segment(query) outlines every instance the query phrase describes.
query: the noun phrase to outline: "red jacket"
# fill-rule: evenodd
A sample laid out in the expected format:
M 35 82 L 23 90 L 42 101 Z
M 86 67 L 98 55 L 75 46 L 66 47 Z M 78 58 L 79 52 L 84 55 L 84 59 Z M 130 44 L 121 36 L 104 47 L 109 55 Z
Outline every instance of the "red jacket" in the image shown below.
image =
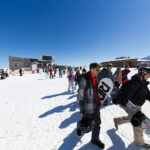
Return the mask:
M 49 70 L 50 74 L 52 74 L 53 70 L 51 70 L 53 69 Z

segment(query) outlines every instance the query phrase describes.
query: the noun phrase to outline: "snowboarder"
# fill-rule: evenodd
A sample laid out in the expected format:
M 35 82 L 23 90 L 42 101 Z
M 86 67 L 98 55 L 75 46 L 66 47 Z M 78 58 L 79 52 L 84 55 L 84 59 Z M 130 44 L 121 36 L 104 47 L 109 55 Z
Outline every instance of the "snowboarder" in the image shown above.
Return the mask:
M 98 89 L 97 82 L 97 76 L 100 70 L 100 68 L 99 64 L 95 63 L 91 63 L 89 68 L 90 70 L 89 72 L 85 74 L 83 78 L 81 79 L 79 91 L 78 95 L 78 99 L 79 103 L 80 113 L 82 117 L 81 122 L 80 120 L 77 124 L 77 135 L 80 137 L 83 131 L 81 126 L 85 126 L 83 128 L 87 128 L 88 131 L 88 128 L 92 129 L 92 133 L 91 142 L 99 147 L 103 149 L 105 145 L 101 141 L 99 138 L 100 128 L 101 121 L 100 116 L 100 102 L 98 96 L 97 87 Z M 93 124 L 93 120 L 94 122 L 94 127 Z M 89 126 L 93 126 L 92 128 Z M 86 127 L 85 125 L 86 123 Z
M 150 78 L 150 69 L 145 68 L 141 68 L 140 70 L 139 68 L 138 74 L 134 75 L 131 79 L 131 80 L 125 83 L 124 83 L 119 92 L 117 96 L 112 100 L 115 104 L 119 104 L 120 106 L 120 107 L 124 108 L 128 102 L 130 100 L 140 111 L 142 106 L 145 102 L 145 100 L 149 100 L 150 102 L 150 92 L 147 86 L 148 86 L 149 82 L 147 81 L 146 80 Z M 137 127 L 133 127 L 134 135 L 134 140 L 137 145 L 140 145 L 146 148 L 150 148 L 150 144 L 145 143 L 143 136 L 143 132 L 141 128 Z M 125 123 L 129 123 L 132 116 L 122 116 L 124 117 L 114 118 L 114 123 L 116 128 L 118 129 L 118 125 L 124 124 Z
M 107 68 L 102 68 L 104 69 L 100 71 L 98 75 L 98 77 L 99 83 L 101 79 L 106 78 L 110 78 L 113 82 L 113 78 L 112 71 L 111 72 L 113 65 L 110 63 L 108 63 Z M 108 100 L 105 100 L 104 106 L 107 106 Z

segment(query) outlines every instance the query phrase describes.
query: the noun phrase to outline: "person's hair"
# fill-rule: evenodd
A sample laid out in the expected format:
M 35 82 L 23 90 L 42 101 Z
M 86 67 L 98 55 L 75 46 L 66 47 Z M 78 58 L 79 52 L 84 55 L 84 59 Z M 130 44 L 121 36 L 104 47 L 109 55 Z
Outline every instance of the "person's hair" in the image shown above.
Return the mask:
M 76 73 L 80 73 L 80 70 L 77 70 Z
M 126 65 L 125 68 L 127 68 L 128 67 L 129 69 L 129 65 Z
M 81 71 L 83 72 L 87 72 L 85 68 Z
M 117 71 L 117 76 L 118 78 L 122 78 L 122 75 L 121 68 L 117 68 L 116 73 Z
M 100 68 L 100 65 L 99 64 L 94 62 L 95 63 L 91 63 L 89 67 L 90 69 L 94 69 L 98 67 Z

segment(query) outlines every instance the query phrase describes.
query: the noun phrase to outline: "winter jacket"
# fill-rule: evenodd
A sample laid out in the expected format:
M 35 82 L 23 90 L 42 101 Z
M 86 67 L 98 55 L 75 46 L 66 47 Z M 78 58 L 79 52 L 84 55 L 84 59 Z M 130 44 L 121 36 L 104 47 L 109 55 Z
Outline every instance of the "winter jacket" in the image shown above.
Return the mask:
M 81 74 L 80 73 L 76 73 L 75 78 L 75 82 L 77 82 L 79 84 L 81 80 Z
M 127 81 L 128 79 L 127 75 L 130 73 L 130 70 L 125 69 L 123 70 L 122 71 L 122 79 L 123 81 Z
M 68 73 L 67 77 L 69 82 L 74 82 L 74 78 L 75 78 L 73 73 Z
M 49 71 L 51 75 L 53 71 L 53 70 L 51 68 Z
M 104 78 L 110 78 L 113 82 L 113 79 L 112 72 L 105 68 L 104 69 L 100 71 L 98 75 L 98 79 L 99 81 L 103 79 Z
M 150 92 L 147 86 L 149 83 L 148 81 L 142 80 L 141 80 L 139 75 L 134 75 L 132 78 L 132 79 L 125 83 L 124 84 L 121 88 L 117 96 L 117 103 L 123 105 L 123 107 L 124 105 L 125 107 L 128 102 L 129 99 L 133 104 L 140 106 L 142 106 L 145 102 L 145 100 L 149 100 L 150 102 Z
M 77 98 L 79 102 L 80 113 L 81 112 L 87 114 L 93 114 L 97 112 L 98 111 L 99 113 L 100 106 L 99 102 L 96 102 L 96 99 L 94 86 L 92 82 L 88 73 L 86 73 L 83 78 L 82 78 L 79 86 L 79 90 Z M 96 85 L 97 87 L 97 84 Z

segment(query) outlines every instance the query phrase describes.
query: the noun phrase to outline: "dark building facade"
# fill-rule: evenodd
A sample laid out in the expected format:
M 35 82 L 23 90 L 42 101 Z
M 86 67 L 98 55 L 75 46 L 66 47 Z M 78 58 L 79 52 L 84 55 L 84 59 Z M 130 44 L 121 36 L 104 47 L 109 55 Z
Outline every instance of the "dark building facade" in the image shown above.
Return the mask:
M 32 69 L 32 64 L 37 64 L 39 67 L 44 66 L 55 61 L 54 57 L 52 56 L 47 56 L 43 55 L 39 57 L 39 59 L 28 58 L 24 58 L 18 57 L 9 56 L 9 66 L 10 70 L 16 70 L 22 68 L 28 68 Z
M 141 60 L 136 58 L 134 59 L 128 58 L 126 59 L 117 59 L 112 61 L 102 62 L 101 65 L 103 65 L 105 67 L 110 63 L 115 67 L 126 67 L 124 66 L 129 65 L 131 67 L 136 67 L 141 66 L 146 67 L 150 67 L 150 60 Z

